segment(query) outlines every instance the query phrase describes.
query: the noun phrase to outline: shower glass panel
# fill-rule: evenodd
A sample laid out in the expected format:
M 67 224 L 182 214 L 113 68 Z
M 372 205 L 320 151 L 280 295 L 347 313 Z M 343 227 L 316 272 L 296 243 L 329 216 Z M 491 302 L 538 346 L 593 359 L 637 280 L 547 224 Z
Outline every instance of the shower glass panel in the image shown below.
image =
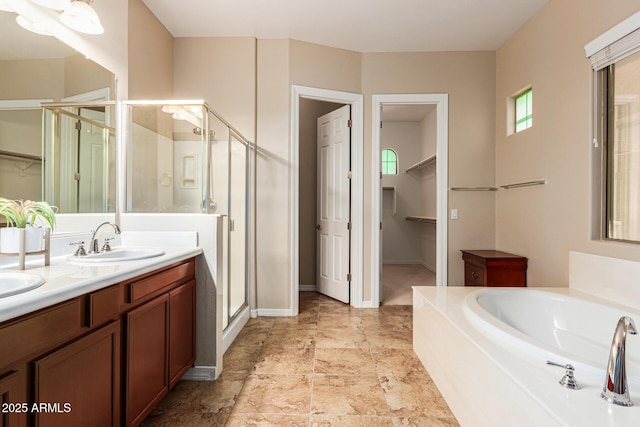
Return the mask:
M 115 130 L 112 124 L 115 120 L 115 104 L 93 103 L 83 104 L 65 103 L 63 104 L 48 104 L 43 107 L 44 114 L 43 139 L 44 167 L 43 182 L 44 200 L 57 206 L 60 213 L 100 213 L 115 212 L 116 191 L 115 186 L 116 143 Z
M 196 213 L 221 215 L 223 224 L 222 284 L 215 284 L 222 287 L 223 329 L 228 326 L 247 304 L 247 284 L 246 263 L 247 257 L 248 173 L 249 141 L 202 101 L 123 101 L 123 116 L 126 159 L 126 191 L 125 212 L 148 213 Z

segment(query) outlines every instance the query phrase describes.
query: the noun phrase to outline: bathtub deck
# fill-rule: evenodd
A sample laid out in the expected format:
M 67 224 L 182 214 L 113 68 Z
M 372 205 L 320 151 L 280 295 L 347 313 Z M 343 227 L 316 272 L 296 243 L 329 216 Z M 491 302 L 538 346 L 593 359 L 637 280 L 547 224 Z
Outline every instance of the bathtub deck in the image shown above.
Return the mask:
M 583 389 L 575 391 L 566 389 L 557 384 L 564 372 L 546 364 L 545 357 L 529 355 L 516 349 L 501 345 L 484 335 L 468 322 L 463 310 L 463 299 L 475 289 L 457 287 L 445 288 L 414 287 L 414 350 L 440 390 L 461 425 L 476 426 L 514 425 L 523 426 L 635 426 L 640 425 L 640 390 L 630 390 L 636 406 L 625 408 L 609 404 L 599 397 L 603 379 L 584 372 L 576 372 L 576 378 Z M 575 294 L 572 290 L 554 288 L 553 292 Z

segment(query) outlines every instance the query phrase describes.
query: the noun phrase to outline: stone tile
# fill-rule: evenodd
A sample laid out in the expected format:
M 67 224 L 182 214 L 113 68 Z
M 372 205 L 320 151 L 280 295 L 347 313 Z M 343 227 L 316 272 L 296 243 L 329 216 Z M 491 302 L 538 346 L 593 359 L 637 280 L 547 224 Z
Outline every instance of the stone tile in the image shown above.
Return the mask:
M 232 413 L 225 425 L 227 427 L 243 427 L 247 426 L 272 427 L 307 427 L 309 424 L 309 415 L 291 415 L 269 414 L 258 414 Z
M 242 343 L 242 346 L 263 346 L 264 342 L 270 331 L 270 329 L 253 329 L 247 330 L 243 329 L 238 335 L 234 344 L 238 343 Z
M 392 375 L 380 376 L 380 383 L 384 391 L 384 395 L 390 412 L 392 416 L 413 417 L 423 417 L 452 418 L 453 416 L 444 400 L 435 385 L 432 381 L 424 382 L 424 378 L 420 375 L 401 378 Z
M 411 331 L 403 330 L 365 330 L 365 335 L 371 349 L 372 348 L 388 348 L 409 349 L 413 349 L 413 335 Z
M 326 314 L 320 312 L 317 323 L 319 329 L 351 329 L 361 331 L 364 329 L 362 319 L 357 316 L 345 316 Z
M 230 373 L 223 377 L 222 376 L 216 381 L 180 381 L 172 391 L 154 410 L 154 414 L 169 413 L 215 413 L 232 408 L 243 387 L 246 376 L 241 374 L 234 374 Z
M 265 347 L 261 356 L 255 367 L 254 373 L 259 374 L 311 374 L 313 371 L 314 357 L 314 347 L 299 348 Z
M 320 328 L 317 333 L 316 342 L 316 348 L 369 348 L 368 342 L 366 340 L 366 336 L 362 330 L 352 329 L 330 329 Z
M 226 412 L 214 413 L 174 413 L 158 415 L 152 414 L 140 425 L 146 427 L 173 427 L 177 426 L 184 427 L 221 426 L 225 425 L 230 413 L 230 408 Z
M 243 328 L 242 331 L 247 331 L 270 330 L 275 322 L 275 318 L 267 317 L 259 317 L 257 318 L 253 318 L 248 320 L 248 321 Z
M 313 395 L 311 405 L 311 411 L 313 415 L 362 415 L 385 416 L 389 415 L 383 392 L 377 377 L 373 376 L 357 376 L 314 375 L 313 386 Z
M 289 347 L 300 348 L 313 347 L 316 342 L 317 328 L 286 328 L 284 329 L 275 329 L 270 332 L 264 343 L 265 347 L 271 346 L 280 347 Z
M 454 417 L 449 418 L 445 417 L 441 418 L 433 417 L 394 417 L 392 419 L 394 427 L 456 427 L 460 425 Z
M 412 318 L 406 316 L 394 315 L 383 315 L 381 316 L 368 316 L 362 317 L 363 323 L 365 330 L 402 330 L 413 331 Z
M 226 352 L 223 357 L 223 372 L 240 372 L 249 373 L 253 371 L 262 354 L 262 346 L 252 346 L 234 345 L 238 343 L 236 342 Z
M 316 348 L 314 373 L 319 374 L 342 375 L 371 375 L 375 370 L 375 365 L 368 349 L 334 348 Z
M 275 318 L 272 329 L 289 328 L 317 328 L 318 318 L 318 313 L 316 309 L 312 309 L 312 310 L 301 313 L 297 316 L 291 317 L 281 317 Z
M 375 348 L 371 350 L 371 354 L 376 366 L 376 371 L 380 376 L 387 375 L 393 375 L 397 377 L 406 377 L 410 375 L 424 375 L 425 381 L 431 381 L 429 376 L 422 364 L 413 350 L 389 348 Z
M 312 375 L 250 375 L 247 379 L 233 410 L 233 414 L 240 413 L 299 414 L 308 416 L 310 408 Z
M 329 427 L 333 426 L 346 427 L 394 427 L 394 423 L 391 417 L 365 416 L 347 416 L 325 415 L 312 415 L 311 419 L 310 426 L 315 427 Z
M 354 316 L 359 316 L 360 312 L 359 310 L 351 308 L 348 304 L 332 304 L 320 303 L 319 308 L 319 312 L 325 315 Z

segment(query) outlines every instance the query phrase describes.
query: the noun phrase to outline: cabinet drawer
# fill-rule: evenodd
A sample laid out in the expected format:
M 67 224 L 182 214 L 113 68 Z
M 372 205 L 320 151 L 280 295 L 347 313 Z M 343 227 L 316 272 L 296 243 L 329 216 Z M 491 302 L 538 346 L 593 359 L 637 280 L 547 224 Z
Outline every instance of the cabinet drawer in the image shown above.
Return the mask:
M 485 286 L 485 269 L 469 263 L 465 263 L 465 286 Z
M 193 277 L 195 272 L 195 262 L 193 260 L 171 268 L 147 278 L 140 280 L 129 285 L 129 298 L 128 302 L 135 302 L 144 298 L 176 282 Z
M 120 307 L 120 286 L 116 285 L 108 288 L 93 292 L 88 295 L 87 314 L 87 326 L 91 327 L 105 323 L 110 320 L 118 319 Z
M 77 335 L 80 331 L 83 320 L 80 299 L 77 298 L 49 309 L 44 310 L 35 314 L 0 327 L 0 341 L 3 349 L 0 353 L 0 367 L 22 359 L 27 356 L 36 352 L 45 350 Z

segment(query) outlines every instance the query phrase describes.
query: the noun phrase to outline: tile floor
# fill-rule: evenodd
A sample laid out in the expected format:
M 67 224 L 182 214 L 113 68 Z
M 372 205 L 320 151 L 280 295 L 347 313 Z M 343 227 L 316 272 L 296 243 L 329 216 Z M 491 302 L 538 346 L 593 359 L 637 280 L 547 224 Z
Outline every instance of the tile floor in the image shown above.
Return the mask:
M 355 309 L 314 292 L 301 292 L 300 297 L 300 316 L 288 318 L 263 317 L 251 319 L 224 356 L 224 371 L 217 381 L 209 382 L 181 381 L 144 422 L 145 426 L 420 426 L 458 426 L 456 420 L 412 349 L 412 306 L 390 305 L 375 309 Z
M 413 300 L 413 286 L 436 286 L 436 274 L 419 264 L 382 264 L 382 305 L 411 305 Z

